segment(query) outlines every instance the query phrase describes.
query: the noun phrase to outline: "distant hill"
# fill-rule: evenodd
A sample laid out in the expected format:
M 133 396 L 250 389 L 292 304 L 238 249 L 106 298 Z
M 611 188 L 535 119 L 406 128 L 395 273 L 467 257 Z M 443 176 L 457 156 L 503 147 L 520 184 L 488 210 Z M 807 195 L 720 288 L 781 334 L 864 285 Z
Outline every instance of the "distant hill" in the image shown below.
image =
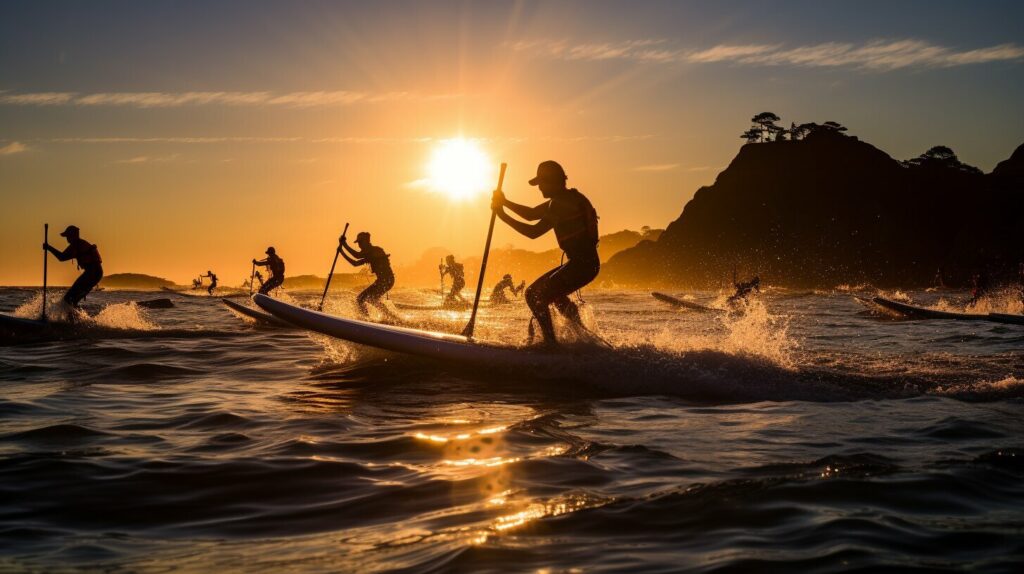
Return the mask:
M 936 283 L 938 274 L 947 285 L 966 285 L 973 273 L 984 270 L 994 277 L 1010 278 L 1024 258 L 1024 145 L 988 175 L 959 161 L 950 149 L 938 145 L 919 157 L 901 163 L 869 144 L 835 130 L 816 130 L 802 139 L 748 143 L 711 186 L 701 187 L 656 242 L 643 242 L 612 257 L 602 270 L 602 278 L 624 285 L 667 285 L 718 286 L 736 270 L 742 277 L 757 273 L 770 283 L 797 286 L 831 287 L 843 283 L 870 283 L 881 286 L 927 286 Z
M 163 287 L 174 287 L 174 282 L 163 278 L 143 274 L 131 273 L 120 273 L 105 276 L 100 283 L 101 287 L 113 289 L 159 289 Z

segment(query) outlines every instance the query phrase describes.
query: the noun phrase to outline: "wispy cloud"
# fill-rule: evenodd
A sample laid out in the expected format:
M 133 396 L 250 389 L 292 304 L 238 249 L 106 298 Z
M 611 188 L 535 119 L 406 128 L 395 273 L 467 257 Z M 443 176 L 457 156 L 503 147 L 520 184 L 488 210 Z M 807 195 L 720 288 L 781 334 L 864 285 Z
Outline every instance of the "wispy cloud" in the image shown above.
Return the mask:
M 0 155 L 11 155 L 25 152 L 29 150 L 28 146 L 16 141 L 13 141 L 8 144 L 0 147 Z
M 536 56 L 566 60 L 591 61 L 618 59 L 656 63 L 688 63 L 693 64 L 726 63 L 749 65 L 820 67 L 851 67 L 875 71 L 886 71 L 907 68 L 941 68 L 1024 59 L 1024 47 L 1011 43 L 967 50 L 940 46 L 916 39 L 876 40 L 860 44 L 834 42 L 792 47 L 776 44 L 723 44 L 704 49 L 675 48 L 668 40 L 648 39 L 609 43 L 591 43 L 575 44 L 562 40 L 539 40 L 511 43 L 510 47 L 514 50 Z
M 657 164 L 638 166 L 632 169 L 633 171 L 644 172 L 661 172 L 674 170 L 679 167 L 679 163 L 670 163 L 666 164 Z
M 163 163 L 177 160 L 179 158 L 179 154 L 169 154 L 171 155 L 157 156 L 147 156 L 149 155 L 136 156 L 131 158 L 116 160 L 112 163 L 121 164 L 133 164 L 156 163 Z
M 375 93 L 355 91 L 319 91 L 279 93 L 260 91 L 256 92 L 114 92 L 92 93 L 64 92 L 14 93 L 0 93 L 0 105 L 55 106 L 63 105 L 78 106 L 114 106 L 144 108 L 166 108 L 211 105 L 234 106 L 274 106 L 299 108 L 325 106 L 346 106 L 356 104 L 407 101 L 428 101 L 457 98 L 460 94 L 427 94 L 400 91 Z

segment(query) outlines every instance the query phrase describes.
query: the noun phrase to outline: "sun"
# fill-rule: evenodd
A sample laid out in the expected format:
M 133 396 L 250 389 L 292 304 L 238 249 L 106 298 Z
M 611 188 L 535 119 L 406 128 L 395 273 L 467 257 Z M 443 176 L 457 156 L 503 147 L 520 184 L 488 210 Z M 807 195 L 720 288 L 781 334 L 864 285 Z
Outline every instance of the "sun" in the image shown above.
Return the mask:
M 427 167 L 427 185 L 430 190 L 446 195 L 453 200 L 466 200 L 487 191 L 493 184 L 490 180 L 493 166 L 488 156 L 475 141 L 462 138 L 455 138 L 440 141 L 433 151 Z

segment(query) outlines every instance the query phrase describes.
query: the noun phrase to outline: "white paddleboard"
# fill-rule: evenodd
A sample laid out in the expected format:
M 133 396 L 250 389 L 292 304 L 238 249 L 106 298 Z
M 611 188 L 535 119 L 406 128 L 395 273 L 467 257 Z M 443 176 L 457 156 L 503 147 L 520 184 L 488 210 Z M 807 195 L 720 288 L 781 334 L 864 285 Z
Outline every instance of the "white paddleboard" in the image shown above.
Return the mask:
M 999 313 L 990 313 L 988 316 L 990 321 L 1006 324 L 1024 325 L 1024 315 L 1019 315 Z
M 683 308 L 695 311 L 709 313 L 726 313 L 727 311 L 723 309 L 713 308 L 701 305 L 657 292 L 651 292 L 652 296 L 656 299 L 663 302 L 678 308 Z
M 876 305 L 890 311 L 908 318 L 917 319 L 938 319 L 961 320 L 988 320 L 988 314 L 978 314 L 951 312 L 922 307 L 899 302 L 880 297 L 875 297 L 871 301 Z
M 470 340 L 463 336 L 380 324 L 333 316 L 292 305 L 258 293 L 253 300 L 260 307 L 276 317 L 296 326 L 355 343 L 412 355 L 481 366 L 545 366 L 564 365 L 566 360 L 570 358 L 567 353 L 516 348 L 477 340 Z

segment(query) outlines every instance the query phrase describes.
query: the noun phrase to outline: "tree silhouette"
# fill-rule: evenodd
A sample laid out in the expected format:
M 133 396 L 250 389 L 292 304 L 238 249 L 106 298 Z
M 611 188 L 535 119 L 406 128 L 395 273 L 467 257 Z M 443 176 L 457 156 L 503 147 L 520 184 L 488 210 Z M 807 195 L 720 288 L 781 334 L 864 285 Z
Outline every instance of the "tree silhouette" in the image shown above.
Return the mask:
M 742 139 L 746 139 L 748 143 L 756 143 L 761 140 L 761 133 L 759 129 L 754 128 L 749 129 L 740 136 Z
M 751 129 L 758 129 L 761 133 L 761 141 L 771 141 L 772 136 L 782 130 L 775 123 L 782 118 L 771 112 L 763 112 L 754 116 L 751 120 L 755 127 Z
M 810 132 L 819 127 L 816 123 L 803 123 L 803 124 L 791 126 L 790 135 L 791 139 L 796 140 L 804 139 Z
M 952 149 L 946 146 L 934 146 L 918 157 L 902 162 L 905 167 L 920 168 L 943 169 L 953 169 L 967 173 L 974 174 L 982 174 L 983 172 L 978 168 L 964 163 L 960 161 Z
M 846 130 L 848 129 L 837 122 L 831 121 L 827 121 L 820 127 L 828 131 L 839 133 L 848 131 Z

